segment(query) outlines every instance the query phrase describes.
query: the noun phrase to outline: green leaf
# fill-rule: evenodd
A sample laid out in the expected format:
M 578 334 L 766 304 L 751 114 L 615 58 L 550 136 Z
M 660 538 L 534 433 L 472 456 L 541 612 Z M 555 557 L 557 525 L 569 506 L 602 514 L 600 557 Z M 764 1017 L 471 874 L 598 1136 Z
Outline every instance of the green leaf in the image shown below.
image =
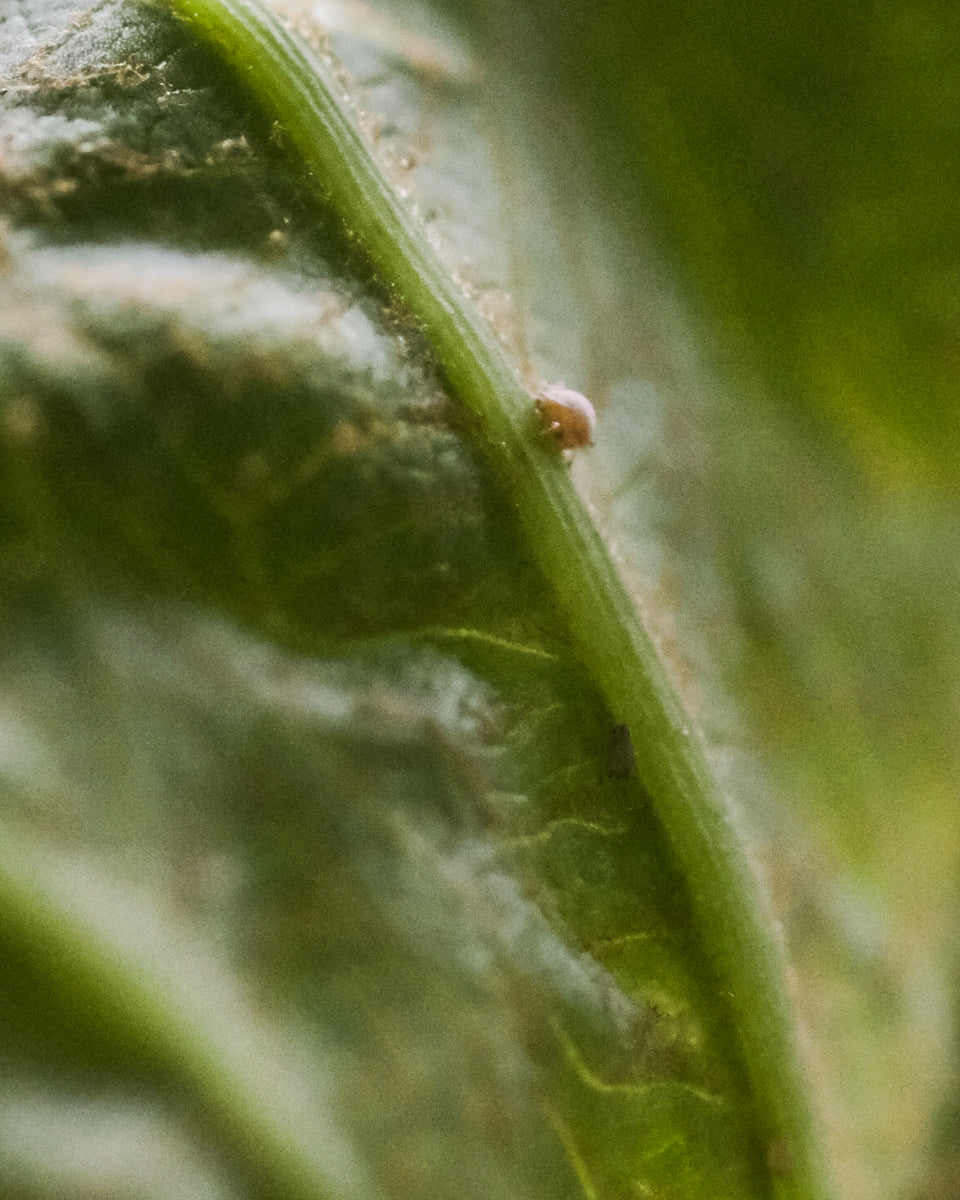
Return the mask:
M 3 1117 L 7 1190 L 47 1196 L 68 1186 L 136 1195 L 143 1162 L 115 1154 L 77 1181 L 67 1159 L 17 1131 L 52 1111 L 86 1113 L 76 1141 L 89 1153 L 117 1111 L 124 1138 L 145 1127 L 195 1169 L 198 1193 L 281 1195 L 821 1196 L 824 1192 L 779 950 L 761 890 L 682 706 L 563 461 L 543 437 L 516 371 L 357 132 L 340 77 L 266 9 L 193 4 L 189 31 L 158 10 L 105 5 L 80 22 L 54 5 L 19 12 L 4 118 L 21 155 L 3 178 L 9 220 L 0 326 L 3 415 L 4 770 L 3 881 L 9 1095 Z M 238 72 L 242 85 L 194 40 L 198 30 Z M 637 770 L 610 744 L 628 726 Z M 154 1194 L 176 1194 L 161 1170 Z

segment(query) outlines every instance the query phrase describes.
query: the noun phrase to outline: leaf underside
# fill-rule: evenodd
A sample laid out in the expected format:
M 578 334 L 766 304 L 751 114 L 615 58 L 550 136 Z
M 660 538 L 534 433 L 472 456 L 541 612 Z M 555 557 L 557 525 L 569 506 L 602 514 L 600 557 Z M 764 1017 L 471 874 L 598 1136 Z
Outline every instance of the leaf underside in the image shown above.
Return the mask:
M 0 196 L 6 215 L 0 297 L 0 812 L 0 942 L 0 1181 L 5 1195 L 503 1197 L 764 1197 L 787 1164 L 763 1139 L 730 1029 L 730 1010 L 693 930 L 686 890 L 641 787 L 617 761 L 611 720 L 565 641 L 554 603 L 420 338 L 388 304 L 333 220 L 316 213 L 304 181 L 260 116 L 181 26 L 156 9 L 109 2 L 87 10 L 36 0 L 0 21 L 2 167 Z

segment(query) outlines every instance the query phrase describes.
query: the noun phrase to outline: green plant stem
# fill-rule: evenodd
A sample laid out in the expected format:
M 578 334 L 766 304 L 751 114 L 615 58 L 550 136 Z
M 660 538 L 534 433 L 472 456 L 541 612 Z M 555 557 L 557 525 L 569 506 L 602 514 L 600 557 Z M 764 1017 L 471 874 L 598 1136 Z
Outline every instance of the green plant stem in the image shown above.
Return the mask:
M 603 543 L 554 448 L 538 433 L 531 400 L 493 333 L 438 260 L 420 224 L 404 205 L 358 132 L 349 103 L 329 63 L 310 51 L 283 20 L 256 0 L 172 0 L 179 14 L 233 66 L 301 157 L 322 196 L 361 245 L 389 291 L 397 293 L 428 338 L 452 388 L 474 416 L 477 435 L 566 618 L 572 648 L 592 675 L 615 721 L 628 724 L 639 752 L 638 771 L 685 876 L 700 933 L 735 1015 L 740 1045 L 771 1155 L 790 1162 L 790 1170 L 774 1178 L 774 1193 L 785 1200 L 821 1200 L 829 1196 L 787 995 L 783 956 L 762 892 L 685 713 Z

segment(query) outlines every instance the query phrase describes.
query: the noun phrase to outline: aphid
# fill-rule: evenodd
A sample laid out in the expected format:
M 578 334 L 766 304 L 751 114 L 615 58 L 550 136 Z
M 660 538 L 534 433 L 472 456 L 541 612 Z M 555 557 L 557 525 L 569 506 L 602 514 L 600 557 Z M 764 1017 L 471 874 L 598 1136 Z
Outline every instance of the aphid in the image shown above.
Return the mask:
M 596 423 L 596 415 L 592 403 L 584 396 L 561 383 L 551 385 L 542 383 L 535 398 L 535 404 L 545 431 L 553 437 L 561 449 L 574 449 L 592 444 L 592 437 Z

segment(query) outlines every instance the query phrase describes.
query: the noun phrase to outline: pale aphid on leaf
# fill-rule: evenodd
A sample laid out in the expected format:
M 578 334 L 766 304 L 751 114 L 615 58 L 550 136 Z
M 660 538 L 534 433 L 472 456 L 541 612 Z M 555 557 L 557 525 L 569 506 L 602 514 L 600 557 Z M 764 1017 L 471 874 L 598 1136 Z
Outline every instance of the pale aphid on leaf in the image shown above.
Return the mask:
M 561 449 L 573 449 L 591 445 L 596 422 L 596 415 L 592 404 L 585 396 L 561 383 L 551 385 L 541 384 L 535 397 L 535 404 L 545 431 L 553 437 Z

